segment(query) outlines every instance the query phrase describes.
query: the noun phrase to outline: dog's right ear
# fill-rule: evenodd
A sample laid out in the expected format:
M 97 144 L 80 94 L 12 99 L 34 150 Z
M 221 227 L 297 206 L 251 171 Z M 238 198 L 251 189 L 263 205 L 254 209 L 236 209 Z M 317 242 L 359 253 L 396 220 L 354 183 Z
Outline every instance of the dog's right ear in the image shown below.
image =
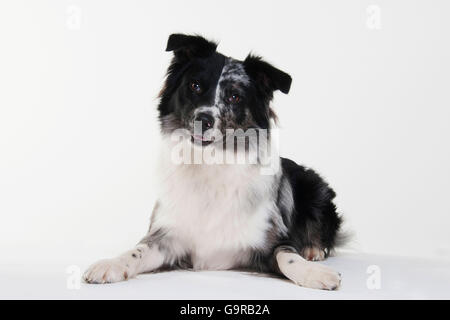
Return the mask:
M 187 59 L 189 60 L 193 58 L 203 58 L 207 57 L 211 55 L 215 52 L 217 47 L 217 43 L 209 41 L 204 38 L 200 36 L 195 35 L 175 34 L 171 34 L 169 37 L 166 49 L 166 51 L 173 51 L 176 58 L 181 59 Z

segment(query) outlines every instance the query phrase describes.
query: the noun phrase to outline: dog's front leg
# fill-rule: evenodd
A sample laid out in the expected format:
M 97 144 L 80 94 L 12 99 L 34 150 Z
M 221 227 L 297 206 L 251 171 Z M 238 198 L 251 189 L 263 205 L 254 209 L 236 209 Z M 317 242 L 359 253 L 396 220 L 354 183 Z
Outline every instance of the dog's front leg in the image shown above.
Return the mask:
M 153 271 L 163 265 L 165 258 L 163 254 L 159 249 L 157 243 L 150 244 L 140 242 L 134 249 L 128 251 L 117 257 L 110 259 L 101 260 L 91 265 L 83 275 L 83 279 L 88 283 L 110 283 L 127 280 L 141 273 Z
M 329 290 L 335 290 L 340 286 L 341 280 L 341 275 L 328 267 L 317 263 L 308 261 L 298 254 L 294 248 L 290 246 L 280 246 L 275 251 L 275 258 L 279 269 L 282 274 L 295 283 L 302 286 L 310 288 Z

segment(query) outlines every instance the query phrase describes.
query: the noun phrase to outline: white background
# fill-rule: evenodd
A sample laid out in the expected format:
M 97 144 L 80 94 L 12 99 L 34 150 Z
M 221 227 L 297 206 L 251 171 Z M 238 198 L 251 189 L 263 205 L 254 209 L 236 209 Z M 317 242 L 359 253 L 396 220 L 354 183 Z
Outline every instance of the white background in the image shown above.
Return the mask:
M 346 220 L 346 227 L 356 234 L 349 247 L 362 252 L 450 259 L 450 168 L 450 110 L 450 26 L 448 1 L 312 1 L 107 1 L 3 1 L 0 6 L 0 260 L 2 264 L 27 263 L 31 265 L 42 263 L 81 264 L 117 254 L 133 246 L 146 232 L 157 186 L 151 183 L 159 138 L 156 108 L 157 98 L 171 54 L 164 52 L 168 35 L 173 32 L 198 33 L 220 41 L 219 51 L 242 60 L 251 51 L 262 55 L 276 66 L 292 75 L 293 83 L 289 95 L 276 94 L 274 105 L 280 119 L 282 154 L 319 171 L 337 191 L 337 203 Z M 378 5 L 382 25 L 370 23 L 368 5 Z

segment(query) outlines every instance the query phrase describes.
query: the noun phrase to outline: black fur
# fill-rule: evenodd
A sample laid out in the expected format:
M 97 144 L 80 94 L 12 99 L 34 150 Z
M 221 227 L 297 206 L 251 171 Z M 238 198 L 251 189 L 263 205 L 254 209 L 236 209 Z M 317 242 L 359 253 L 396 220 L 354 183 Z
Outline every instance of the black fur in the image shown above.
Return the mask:
M 268 63 L 263 61 L 261 57 L 252 55 L 248 55 L 244 62 L 245 69 L 250 76 L 256 80 L 258 89 L 259 89 L 270 97 L 271 92 L 278 90 L 286 94 L 289 92 L 292 81 L 292 78 L 286 73 L 282 71 L 277 69 Z
M 283 250 L 302 254 L 305 249 L 313 247 L 324 251 L 326 255 L 334 248 L 341 225 L 341 219 L 333 202 L 335 193 L 321 177 L 312 170 L 303 167 L 288 159 L 281 158 L 282 175 L 279 183 L 277 204 L 284 223 L 288 230 L 287 236 L 282 236 L 273 221 L 273 230 L 269 231 L 266 248 L 252 250 L 249 254 L 249 260 L 244 265 L 236 267 L 266 272 L 278 272 L 274 257 L 276 250 Z M 166 82 L 160 96 L 159 113 L 163 134 L 181 127 L 188 128 L 192 119 L 191 114 L 200 106 L 214 103 L 216 88 L 227 58 L 216 51 L 217 44 L 198 36 L 176 34 L 169 37 L 166 51 L 174 51 L 174 57 L 168 70 Z M 246 129 L 250 127 L 270 129 L 270 119 L 277 117 L 270 106 L 274 91 L 279 90 L 284 93 L 289 93 L 292 80 L 288 74 L 274 67 L 257 56 L 249 55 L 245 60 L 240 62 L 251 82 L 236 89 L 243 96 L 243 102 L 238 109 L 229 107 L 235 118 L 227 125 Z M 287 186 L 292 190 L 294 208 L 287 208 L 283 201 L 283 192 Z M 188 84 L 193 79 L 201 83 L 203 87 L 201 95 L 196 95 L 189 91 Z M 250 118 L 244 118 L 246 108 Z M 236 84 L 230 83 L 230 87 L 236 88 Z M 229 86 L 225 81 L 219 85 Z
M 214 92 L 214 87 L 212 86 L 200 97 L 195 101 L 189 101 L 198 98 L 192 96 L 187 87 L 189 81 L 194 79 L 202 82 L 206 84 L 217 83 L 224 63 L 225 57 L 215 51 L 217 45 L 198 36 L 189 36 L 177 34 L 173 34 L 169 38 L 166 51 L 174 51 L 174 57 L 168 69 L 165 83 L 160 95 L 160 102 L 158 108 L 163 132 L 186 126 L 184 122 L 188 118 L 186 114 L 191 111 L 197 106 L 212 100 Z M 167 115 L 173 115 L 168 123 L 164 121 Z
M 166 193 L 155 205 L 149 230 L 136 249 L 111 261 L 100 261 L 85 272 L 84 280 L 91 283 L 101 283 L 125 280 L 139 273 L 180 268 L 184 269 L 195 268 L 243 269 L 289 276 L 289 271 L 283 270 L 284 262 L 311 269 L 312 265 L 298 262 L 302 261 L 296 253 L 308 259 L 323 258 L 336 246 L 341 223 L 341 219 L 333 202 L 335 193 L 321 177 L 313 171 L 305 168 L 288 159 L 281 158 L 281 170 L 268 177 L 261 175 L 262 162 L 246 163 L 244 167 L 227 167 L 228 162 L 212 168 L 203 163 L 199 166 L 183 163 L 174 170 L 170 165 L 161 182 L 171 182 L 161 188 Z M 184 143 L 192 149 L 212 144 L 214 151 L 221 151 L 222 144 L 235 135 L 225 131 L 267 132 L 276 116 L 270 105 L 274 91 L 289 92 L 292 80 L 288 74 L 274 67 L 259 57 L 250 55 L 243 61 L 224 56 L 216 51 L 217 44 L 198 36 L 175 34 L 169 37 L 166 50 L 174 53 L 164 86 L 160 93 L 159 118 L 164 138 L 171 138 L 171 134 L 183 131 Z M 337 288 L 340 280 L 335 271 L 323 271 L 323 266 L 319 275 L 324 272 L 331 284 L 313 280 L 310 286 L 333 290 Z M 219 131 L 218 140 L 208 138 L 205 133 L 210 129 Z M 231 149 L 238 154 L 250 155 L 252 151 L 247 146 L 244 150 Z M 286 262 L 282 253 L 295 253 Z M 193 206 L 189 208 L 189 201 L 188 196 L 193 196 Z M 174 161 L 163 152 L 164 161 Z M 261 146 L 269 142 L 260 140 L 255 143 Z M 201 133 L 195 130 L 200 121 Z M 124 268 L 124 272 L 113 272 L 118 268 Z M 160 218 L 165 214 L 169 214 L 169 219 Z M 298 283 L 306 279 L 291 279 Z
M 314 247 L 324 250 L 328 254 L 334 247 L 336 243 L 337 233 L 341 225 L 341 219 L 337 213 L 333 200 L 335 197 L 335 193 L 321 177 L 311 169 L 306 169 L 302 166 L 297 165 L 294 161 L 285 158 L 281 158 L 283 174 L 288 180 L 292 188 L 294 200 L 294 211 L 290 213 L 292 218 L 290 223 L 287 223 L 289 231 L 289 238 L 283 240 L 284 243 L 294 247 L 300 254 L 305 248 Z
M 178 34 L 174 34 L 169 37 L 166 51 L 174 51 L 174 57 L 168 69 L 166 81 L 160 95 L 160 101 L 158 109 L 163 132 L 169 132 L 175 128 L 188 127 L 187 120 L 191 120 L 189 115 L 196 108 L 205 104 L 211 104 L 214 98 L 214 91 L 222 69 L 224 65 L 226 57 L 216 51 L 217 44 L 201 37 Z M 232 88 L 244 98 L 238 107 L 232 110 L 235 117 L 231 120 L 224 116 L 228 127 L 255 128 L 270 129 L 270 119 L 276 116 L 270 106 L 274 91 L 278 90 L 288 94 L 292 80 L 288 74 L 272 66 L 260 57 L 249 55 L 241 64 L 252 81 L 249 85 L 238 88 Z M 206 86 L 204 92 L 198 96 L 192 95 L 187 88 L 189 80 L 195 80 Z M 250 116 L 246 116 L 245 109 L 249 110 Z M 226 86 L 226 80 L 221 84 Z M 228 91 L 228 95 L 234 92 Z

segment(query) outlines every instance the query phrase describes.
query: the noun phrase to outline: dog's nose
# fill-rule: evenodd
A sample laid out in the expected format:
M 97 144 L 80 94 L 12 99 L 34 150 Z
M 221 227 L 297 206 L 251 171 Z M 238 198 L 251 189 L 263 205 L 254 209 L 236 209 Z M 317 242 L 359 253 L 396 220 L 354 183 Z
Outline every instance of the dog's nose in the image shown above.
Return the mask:
M 207 130 L 212 128 L 214 124 L 214 119 L 210 114 L 206 113 L 200 113 L 195 117 L 195 121 L 201 121 L 201 124 L 202 132 L 204 132 Z

